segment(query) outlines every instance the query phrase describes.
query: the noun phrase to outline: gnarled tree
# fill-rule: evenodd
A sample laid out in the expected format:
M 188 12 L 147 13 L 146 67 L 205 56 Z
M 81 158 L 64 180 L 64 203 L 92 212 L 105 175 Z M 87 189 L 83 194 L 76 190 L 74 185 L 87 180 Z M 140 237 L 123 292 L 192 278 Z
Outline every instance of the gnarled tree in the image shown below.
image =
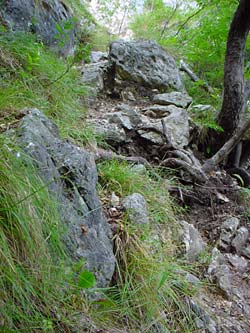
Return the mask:
M 228 37 L 224 69 L 224 93 L 222 107 L 218 117 L 218 123 L 224 130 L 222 133 L 215 135 L 216 139 L 214 144 L 215 151 L 222 146 L 225 142 L 231 138 L 233 134 L 239 126 L 240 118 L 246 107 L 246 101 L 248 93 L 248 85 L 245 81 L 244 76 L 244 58 L 246 41 L 250 28 L 250 0 L 240 0 L 239 4 L 231 24 Z

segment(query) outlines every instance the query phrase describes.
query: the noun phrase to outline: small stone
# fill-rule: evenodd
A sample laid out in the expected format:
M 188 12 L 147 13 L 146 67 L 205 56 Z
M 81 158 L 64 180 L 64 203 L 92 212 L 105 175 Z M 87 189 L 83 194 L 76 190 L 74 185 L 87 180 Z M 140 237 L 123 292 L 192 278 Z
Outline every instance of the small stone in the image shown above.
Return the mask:
M 199 285 L 200 283 L 201 285 L 201 282 L 199 278 L 198 278 L 194 275 L 190 273 L 187 273 L 185 277 L 186 281 L 195 286 Z
M 243 249 L 245 248 L 247 241 L 249 238 L 249 232 L 247 228 L 245 227 L 240 227 L 237 231 L 236 235 L 231 244 L 233 248 L 236 252 L 237 254 L 241 254 Z
M 243 273 L 244 272 L 246 271 L 248 265 L 248 261 L 243 257 L 236 255 L 229 253 L 231 254 L 225 254 L 225 256 L 230 264 L 238 271 Z
M 215 247 L 212 251 L 212 257 L 211 262 L 208 268 L 207 273 L 210 275 L 214 274 L 214 272 L 219 265 L 227 263 L 226 262 L 225 257 L 223 256 L 219 250 Z
M 180 223 L 182 228 L 181 235 L 181 241 L 184 243 L 186 256 L 187 256 L 188 260 L 192 262 L 196 260 L 199 255 L 203 250 L 206 244 L 205 243 L 202 239 L 200 235 L 198 230 L 192 225 L 188 223 L 185 221 L 181 221 Z
M 147 208 L 147 204 L 145 199 L 141 194 L 137 193 L 133 193 L 132 195 L 126 197 L 122 202 L 123 207 L 125 208 L 128 213 L 130 219 L 132 223 L 137 224 L 148 224 L 149 222 L 149 218 Z
M 132 171 L 140 175 L 146 174 L 147 170 L 145 166 L 142 164 L 135 164 L 131 169 Z
M 185 108 L 187 108 L 192 101 L 192 98 L 186 94 L 182 92 L 169 92 L 171 93 L 158 94 L 153 97 L 153 99 L 154 103 L 164 105 L 174 105 L 178 107 Z
M 250 259 L 250 245 L 249 245 L 244 249 L 242 251 L 242 255 Z
M 110 200 L 110 204 L 112 208 L 113 207 L 119 206 L 120 200 L 120 198 L 113 192 L 112 192 Z
M 128 130 L 132 130 L 133 129 L 133 125 L 132 125 L 128 116 L 124 115 L 120 112 L 116 112 L 112 113 L 109 113 L 108 112 L 107 117 L 110 123 L 114 123 Z
M 229 268 L 227 265 L 222 265 L 218 266 L 215 273 L 216 283 L 218 287 L 222 290 L 227 298 L 230 299 L 232 292 L 231 276 Z
M 221 226 L 221 230 L 219 242 L 219 247 L 224 250 L 227 251 L 229 251 L 230 250 L 232 238 L 233 238 L 236 232 L 240 222 L 238 218 L 232 217 L 223 222 L 223 223 Z

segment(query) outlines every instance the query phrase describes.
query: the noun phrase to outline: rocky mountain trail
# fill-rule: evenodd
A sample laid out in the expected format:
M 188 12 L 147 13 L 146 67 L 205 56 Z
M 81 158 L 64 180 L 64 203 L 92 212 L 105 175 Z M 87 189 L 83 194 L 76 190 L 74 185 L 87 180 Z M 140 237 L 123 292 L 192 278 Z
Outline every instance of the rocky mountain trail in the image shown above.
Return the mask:
M 174 168 L 173 172 L 175 181 L 169 185 L 169 191 L 175 201 L 185 209 L 184 216 L 185 222 L 181 224 L 182 236 L 179 241 L 184 244 L 183 255 L 188 259 L 196 262 L 200 256 L 205 255 L 205 263 L 200 272 L 200 277 L 209 283 L 202 288 L 195 300 L 189 300 L 194 316 L 198 331 L 214 333 L 249 332 L 250 328 L 249 316 L 250 284 L 249 276 L 250 268 L 249 252 L 250 242 L 249 236 L 250 224 L 247 205 L 244 201 L 244 191 L 230 175 L 218 168 L 209 174 L 209 182 L 202 184 L 197 183 L 184 171 Z M 192 103 L 192 98 L 188 96 L 182 83 L 178 80 L 178 85 L 163 93 L 161 83 L 149 83 L 150 75 L 156 75 L 153 68 L 155 64 L 159 65 L 163 62 L 157 58 L 159 50 L 156 46 L 147 51 L 147 58 L 151 61 L 150 70 L 144 62 L 145 45 L 140 49 L 140 43 L 119 41 L 111 46 L 110 54 L 96 66 L 105 70 L 98 71 L 97 79 L 91 81 L 90 97 L 88 99 L 89 109 L 87 122 L 115 154 L 126 157 L 144 157 L 152 166 L 164 169 L 167 165 L 162 164 L 167 156 L 179 156 L 183 151 L 184 160 L 188 158 L 192 159 L 194 155 L 190 153 L 195 148 L 191 142 L 191 124 L 188 111 L 190 106 L 195 107 Z M 112 74 L 112 80 L 105 79 L 110 69 Z M 178 70 L 176 66 L 173 72 L 179 78 Z M 169 85 L 165 84 L 165 91 L 169 89 Z M 230 221 L 237 221 L 234 227 Z M 84 83 L 89 81 L 83 76 Z M 164 65 L 161 70 L 164 76 Z M 101 90 L 99 82 L 103 82 Z M 195 163 L 199 163 L 198 157 Z

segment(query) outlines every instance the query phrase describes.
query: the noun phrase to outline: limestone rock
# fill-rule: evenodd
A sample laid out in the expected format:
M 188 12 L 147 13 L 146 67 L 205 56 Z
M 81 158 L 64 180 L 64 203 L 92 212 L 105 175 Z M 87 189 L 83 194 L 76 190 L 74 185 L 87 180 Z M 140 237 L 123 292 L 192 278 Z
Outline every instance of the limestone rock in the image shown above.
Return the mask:
M 128 130 L 132 130 L 133 129 L 133 125 L 132 125 L 128 116 L 123 114 L 122 112 L 116 112 L 112 113 L 109 113 L 108 112 L 107 117 L 110 123 L 114 123 Z
M 192 98 L 186 94 L 182 92 L 175 91 L 175 92 L 166 93 L 154 95 L 153 101 L 155 104 L 166 105 L 174 105 L 181 108 L 186 108 L 191 104 L 192 100 Z
M 98 51 L 92 51 L 90 55 L 90 59 L 92 63 L 98 63 L 102 61 L 108 60 L 108 54 L 104 52 Z
M 190 224 L 185 221 L 180 222 L 182 229 L 180 232 L 180 237 L 183 244 L 184 244 L 186 257 L 191 262 L 195 261 L 199 255 L 204 249 L 205 247 L 205 243 L 202 239 L 198 231 L 194 226 Z
M 233 248 L 236 252 L 237 254 L 241 254 L 244 249 L 245 249 L 247 241 L 248 241 L 250 235 L 248 229 L 245 227 L 240 227 L 237 231 L 235 236 L 231 243 Z
M 221 230 L 219 242 L 219 247 L 227 251 L 229 250 L 231 246 L 231 242 L 236 232 L 239 225 L 239 219 L 234 217 L 230 217 L 232 218 L 228 218 L 226 221 L 225 220 L 221 226 Z
M 9 30 L 31 32 L 36 33 L 45 44 L 53 48 L 59 49 L 64 55 L 73 54 L 77 41 L 77 33 L 78 29 L 73 19 L 74 16 L 72 10 L 63 2 L 59 0 L 55 0 L 51 1 L 47 0 L 42 1 L 30 0 L 9 0 L 4 2 L 4 4 L 0 5 L 0 19 L 1 23 L 8 27 Z M 69 29 L 65 29 L 63 25 L 67 24 L 73 26 Z M 60 34 L 56 25 L 60 25 L 63 32 Z
M 224 255 L 226 256 L 225 257 L 230 264 L 238 271 L 241 273 L 245 272 L 248 266 L 248 260 L 243 257 L 229 253 Z
M 59 138 L 56 126 L 37 109 L 31 109 L 28 113 L 22 120 L 20 124 L 19 131 L 20 143 L 25 151 L 32 159 L 36 165 L 40 175 L 57 201 L 61 221 L 65 228 L 64 242 L 73 259 L 77 260 L 83 258 L 86 262 L 86 268 L 93 272 L 96 276 L 97 280 L 97 286 L 102 287 L 108 286 L 114 271 L 115 258 L 113 254 L 110 228 L 102 212 L 101 203 L 96 192 L 97 174 L 94 157 L 83 149 L 64 141 Z
M 93 119 L 88 121 L 88 124 L 92 126 L 94 131 L 95 135 L 102 137 L 108 143 L 113 146 L 119 145 L 125 142 L 127 142 L 127 139 L 126 134 L 123 128 L 118 125 L 114 123 L 110 123 L 108 120 L 104 119 Z
M 89 95 L 96 97 L 98 93 L 102 92 L 104 89 L 105 70 L 106 71 L 107 71 L 108 63 L 108 61 L 104 61 L 100 62 L 97 62 L 84 65 L 81 72 L 82 76 L 82 81 L 89 89 Z
M 138 193 L 134 193 L 134 194 L 127 196 L 122 202 L 123 207 L 128 211 L 128 214 L 130 219 L 132 223 L 137 224 L 148 224 L 149 222 L 149 218 L 147 208 L 147 204 L 145 199 L 142 195 Z
M 211 280 L 217 284 L 217 285 L 227 298 L 230 298 L 232 293 L 232 280 L 230 270 L 226 262 L 225 258 L 220 252 L 217 248 L 214 248 L 212 252 L 212 260 L 209 266 L 207 271 L 209 275 Z
M 138 132 L 140 136 L 156 144 L 161 144 L 165 142 L 165 139 L 163 135 L 163 130 L 161 120 L 163 120 L 166 126 L 167 132 L 170 138 L 172 143 L 176 146 L 181 147 L 181 148 L 187 145 L 189 140 L 189 130 L 188 115 L 186 110 L 184 109 L 173 106 L 167 110 L 169 114 L 163 118 L 159 119 L 154 119 L 141 115 L 141 121 L 140 128 Z M 150 130 L 152 127 L 156 129 L 156 131 Z
M 184 87 L 177 67 L 174 59 L 161 47 L 153 41 L 127 41 L 119 40 L 112 43 L 110 47 L 110 55 L 109 53 L 110 61 L 115 65 L 116 73 L 124 80 L 132 81 L 144 86 L 152 88 L 157 88 L 166 90 L 173 89 L 183 91 Z

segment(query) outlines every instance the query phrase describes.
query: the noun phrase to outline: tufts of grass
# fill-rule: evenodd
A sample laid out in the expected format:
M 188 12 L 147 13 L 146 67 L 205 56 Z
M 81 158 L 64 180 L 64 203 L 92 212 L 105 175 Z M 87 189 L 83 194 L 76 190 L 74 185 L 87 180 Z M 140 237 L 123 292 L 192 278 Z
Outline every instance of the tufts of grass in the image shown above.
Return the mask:
M 16 151 L 7 146 L 4 139 L 0 137 L 1 146 L 0 151 L 0 275 L 0 324 L 3 330 L 17 332 L 60 332 L 74 324 L 69 319 L 73 311 L 73 298 L 77 298 L 77 288 L 73 286 L 72 273 L 69 264 L 69 259 L 61 241 L 64 230 L 60 223 L 56 201 L 49 195 L 46 185 L 39 178 L 35 169 L 27 158 Z M 84 306 L 84 300 L 80 306 Z
M 113 287 L 106 292 L 105 296 L 95 309 L 94 315 L 101 321 L 103 325 L 109 327 L 113 325 L 120 326 L 125 326 L 132 332 L 170 332 L 194 332 L 193 316 L 186 302 L 187 298 L 194 296 L 198 288 L 193 286 L 185 280 L 185 274 L 181 273 L 190 269 L 187 265 L 183 265 L 172 256 L 164 252 L 164 246 L 153 245 L 159 249 L 154 255 L 145 245 L 145 241 L 143 241 L 135 234 L 129 234 L 127 230 L 122 230 L 115 238 L 115 244 L 117 263 L 116 280 Z
M 167 188 L 167 183 L 160 177 L 157 179 L 153 179 L 150 175 L 150 170 L 145 172 L 145 174 L 141 175 L 134 171 L 128 163 L 124 162 L 120 162 L 116 160 L 106 161 L 98 164 L 99 176 L 99 183 L 102 189 L 110 193 L 114 192 L 122 198 L 135 192 L 142 194 L 147 200 L 150 217 L 153 222 L 165 224 L 175 220 L 175 215 L 179 209 L 174 204 L 169 195 Z
M 132 225 L 125 215 L 119 231 L 114 237 L 114 245 L 117 262 L 117 267 L 113 282 L 115 286 L 106 292 L 104 299 L 98 306 L 97 317 L 107 321 L 106 325 L 110 326 L 112 322 L 121 326 L 127 326 L 131 331 L 150 332 L 160 331 L 165 333 L 169 330 L 175 332 L 191 332 L 194 328 L 192 324 L 192 316 L 186 302 L 187 297 L 194 295 L 197 288 L 192 286 L 186 281 L 184 272 L 193 269 L 184 262 L 180 262 L 175 256 L 175 249 L 170 230 L 174 230 L 175 220 L 178 209 L 170 199 L 165 182 L 161 177 L 150 177 L 150 171 L 143 174 L 138 174 L 127 163 L 114 160 L 98 164 L 101 197 L 106 196 L 114 192 L 122 198 L 135 192 L 140 193 L 146 198 L 151 222 L 146 229 L 140 226 Z
M 73 59 L 69 58 L 65 60 L 61 59 L 50 51 L 41 43 L 37 41 L 35 36 L 31 34 L 20 32 L 0 32 L 0 119 L 11 113 L 13 116 L 18 109 L 35 107 L 39 109 L 54 120 L 59 126 L 63 137 L 68 137 L 77 138 L 79 143 L 85 143 L 85 138 L 83 134 L 86 126 L 84 121 L 86 113 L 85 105 L 83 100 L 85 92 L 85 88 L 81 81 L 80 75 L 73 65 Z

